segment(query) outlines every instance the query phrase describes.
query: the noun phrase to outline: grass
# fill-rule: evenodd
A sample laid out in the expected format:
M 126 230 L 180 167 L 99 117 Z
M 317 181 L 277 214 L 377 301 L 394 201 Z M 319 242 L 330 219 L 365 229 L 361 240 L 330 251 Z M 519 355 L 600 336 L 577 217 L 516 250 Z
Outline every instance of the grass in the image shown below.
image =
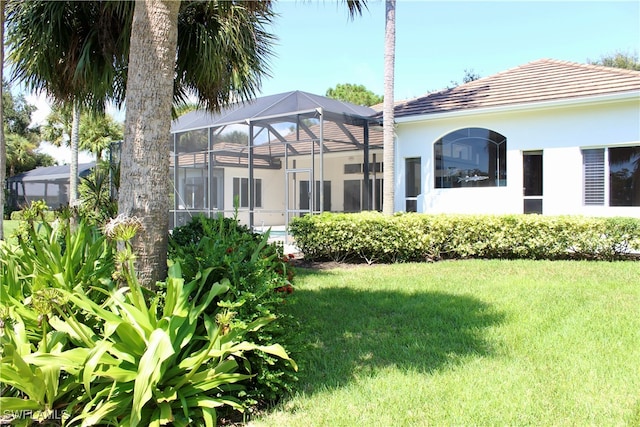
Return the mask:
M 16 229 L 18 228 L 20 221 L 16 220 L 3 220 L 3 231 L 5 240 L 9 241 L 12 237 Z
M 299 339 L 309 345 L 295 357 L 300 367 L 299 391 L 271 411 L 251 420 L 252 426 L 335 426 L 512 425 L 640 425 L 640 263 L 471 260 L 432 263 L 368 266 L 322 271 L 302 270 L 298 276 L 296 291 L 287 302 L 287 310 L 300 321 Z

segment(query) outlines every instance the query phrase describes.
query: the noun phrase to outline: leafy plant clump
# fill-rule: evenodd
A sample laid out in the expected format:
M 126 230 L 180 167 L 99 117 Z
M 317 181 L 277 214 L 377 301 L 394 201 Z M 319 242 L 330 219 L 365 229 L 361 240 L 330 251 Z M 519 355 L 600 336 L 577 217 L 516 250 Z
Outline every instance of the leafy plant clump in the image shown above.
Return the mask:
M 109 223 L 104 234 L 81 219 L 74 229 L 65 220 L 35 232 L 34 220 L 30 222 L 29 239 L 23 239 L 17 247 L 0 242 L 0 388 L 0 404 L 4 416 L 15 424 L 28 425 L 32 422 L 48 422 L 65 425 L 198 425 L 215 426 L 219 408 L 226 406 L 244 410 L 244 404 L 235 396 L 245 387 L 240 383 L 249 379 L 246 354 L 259 351 L 296 366 L 281 345 L 261 345 L 251 342 L 248 337 L 274 320 L 274 316 L 257 316 L 252 322 L 235 322 L 235 312 L 221 299 L 229 290 L 228 280 L 210 283 L 211 269 L 200 272 L 191 280 L 184 280 L 179 264 L 171 264 L 166 282 L 159 284 L 160 292 L 154 293 L 138 285 L 133 265 L 135 257 L 128 242 L 141 224 L 133 218 L 118 218 Z
M 525 259 L 578 259 L 611 260 L 636 258 L 640 252 L 640 220 L 635 218 L 590 218 L 577 216 L 501 215 L 436 215 L 409 213 L 386 216 L 372 211 L 356 214 L 344 214 L 326 213 L 319 215 L 294 218 L 289 228 L 306 259 L 327 259 L 342 261 L 380 263 L 470 258 Z
M 169 257 L 182 265 L 185 281 L 195 278 L 199 271 L 210 270 L 208 279 L 201 284 L 206 287 L 223 280 L 228 281 L 228 290 L 222 297 L 224 306 L 235 313 L 234 324 L 248 324 L 261 317 L 276 317 L 277 320 L 258 330 L 249 333 L 250 340 L 261 345 L 269 345 L 274 342 L 280 343 L 289 351 L 295 351 L 293 340 L 296 327 L 295 320 L 281 313 L 281 307 L 286 301 L 286 296 L 294 290 L 293 283 L 295 272 L 290 262 L 291 257 L 284 254 L 282 245 L 268 243 L 269 234 L 260 235 L 252 232 L 249 228 L 238 223 L 237 218 L 197 216 L 187 225 L 174 229 L 169 241 Z M 283 394 L 291 392 L 297 379 L 297 374 L 286 361 L 258 350 L 247 355 L 248 364 L 245 373 L 254 375 L 243 382 L 247 389 L 237 395 L 249 404 L 267 404 L 276 402 Z

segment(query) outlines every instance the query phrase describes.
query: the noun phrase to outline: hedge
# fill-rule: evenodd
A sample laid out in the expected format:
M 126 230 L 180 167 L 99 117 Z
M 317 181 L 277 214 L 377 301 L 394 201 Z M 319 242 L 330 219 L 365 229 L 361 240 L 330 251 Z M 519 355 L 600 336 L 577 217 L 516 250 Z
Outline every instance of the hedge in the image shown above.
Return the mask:
M 623 217 L 605 218 L 574 216 L 510 215 L 463 215 L 400 213 L 388 216 L 375 212 L 364 212 L 355 214 L 327 213 L 294 218 L 288 229 L 307 260 L 326 260 L 375 263 L 384 263 L 471 258 L 532 259 L 569 259 L 606 260 L 637 259 L 640 254 L 640 219 Z

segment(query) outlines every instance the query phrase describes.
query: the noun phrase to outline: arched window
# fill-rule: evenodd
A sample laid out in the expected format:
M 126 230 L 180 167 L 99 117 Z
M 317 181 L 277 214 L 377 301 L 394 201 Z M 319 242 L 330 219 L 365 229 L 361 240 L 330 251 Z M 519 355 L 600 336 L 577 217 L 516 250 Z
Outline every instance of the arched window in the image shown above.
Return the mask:
M 507 169 L 506 156 L 507 144 L 506 137 L 496 132 L 482 128 L 466 128 L 449 133 L 434 144 L 435 168 L 435 188 L 485 187 L 506 186 L 506 175 Z

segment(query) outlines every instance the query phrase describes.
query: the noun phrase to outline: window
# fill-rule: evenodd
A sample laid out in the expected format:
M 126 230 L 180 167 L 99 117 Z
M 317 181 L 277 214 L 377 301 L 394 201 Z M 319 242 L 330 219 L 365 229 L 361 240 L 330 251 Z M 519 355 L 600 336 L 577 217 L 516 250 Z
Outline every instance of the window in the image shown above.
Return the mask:
M 409 158 L 405 159 L 405 176 L 406 180 L 405 191 L 405 199 L 406 197 L 405 208 L 406 212 L 417 212 L 417 198 L 421 192 L 421 158 L 417 158 Z
M 629 147 L 619 147 L 583 150 L 584 205 L 630 206 L 640 206 L 640 146 L 633 146 Z M 606 182 L 608 177 L 608 186 Z
M 237 197 L 240 208 L 249 208 L 249 182 L 248 178 L 243 178 L 233 177 L 233 193 L 234 203 Z M 254 179 L 253 199 L 255 208 L 262 208 L 262 179 Z
M 506 175 L 507 171 L 506 156 L 507 144 L 506 137 L 496 132 L 482 128 L 467 128 L 452 132 L 437 141 L 434 146 L 435 166 L 435 188 L 485 187 L 506 186 Z

